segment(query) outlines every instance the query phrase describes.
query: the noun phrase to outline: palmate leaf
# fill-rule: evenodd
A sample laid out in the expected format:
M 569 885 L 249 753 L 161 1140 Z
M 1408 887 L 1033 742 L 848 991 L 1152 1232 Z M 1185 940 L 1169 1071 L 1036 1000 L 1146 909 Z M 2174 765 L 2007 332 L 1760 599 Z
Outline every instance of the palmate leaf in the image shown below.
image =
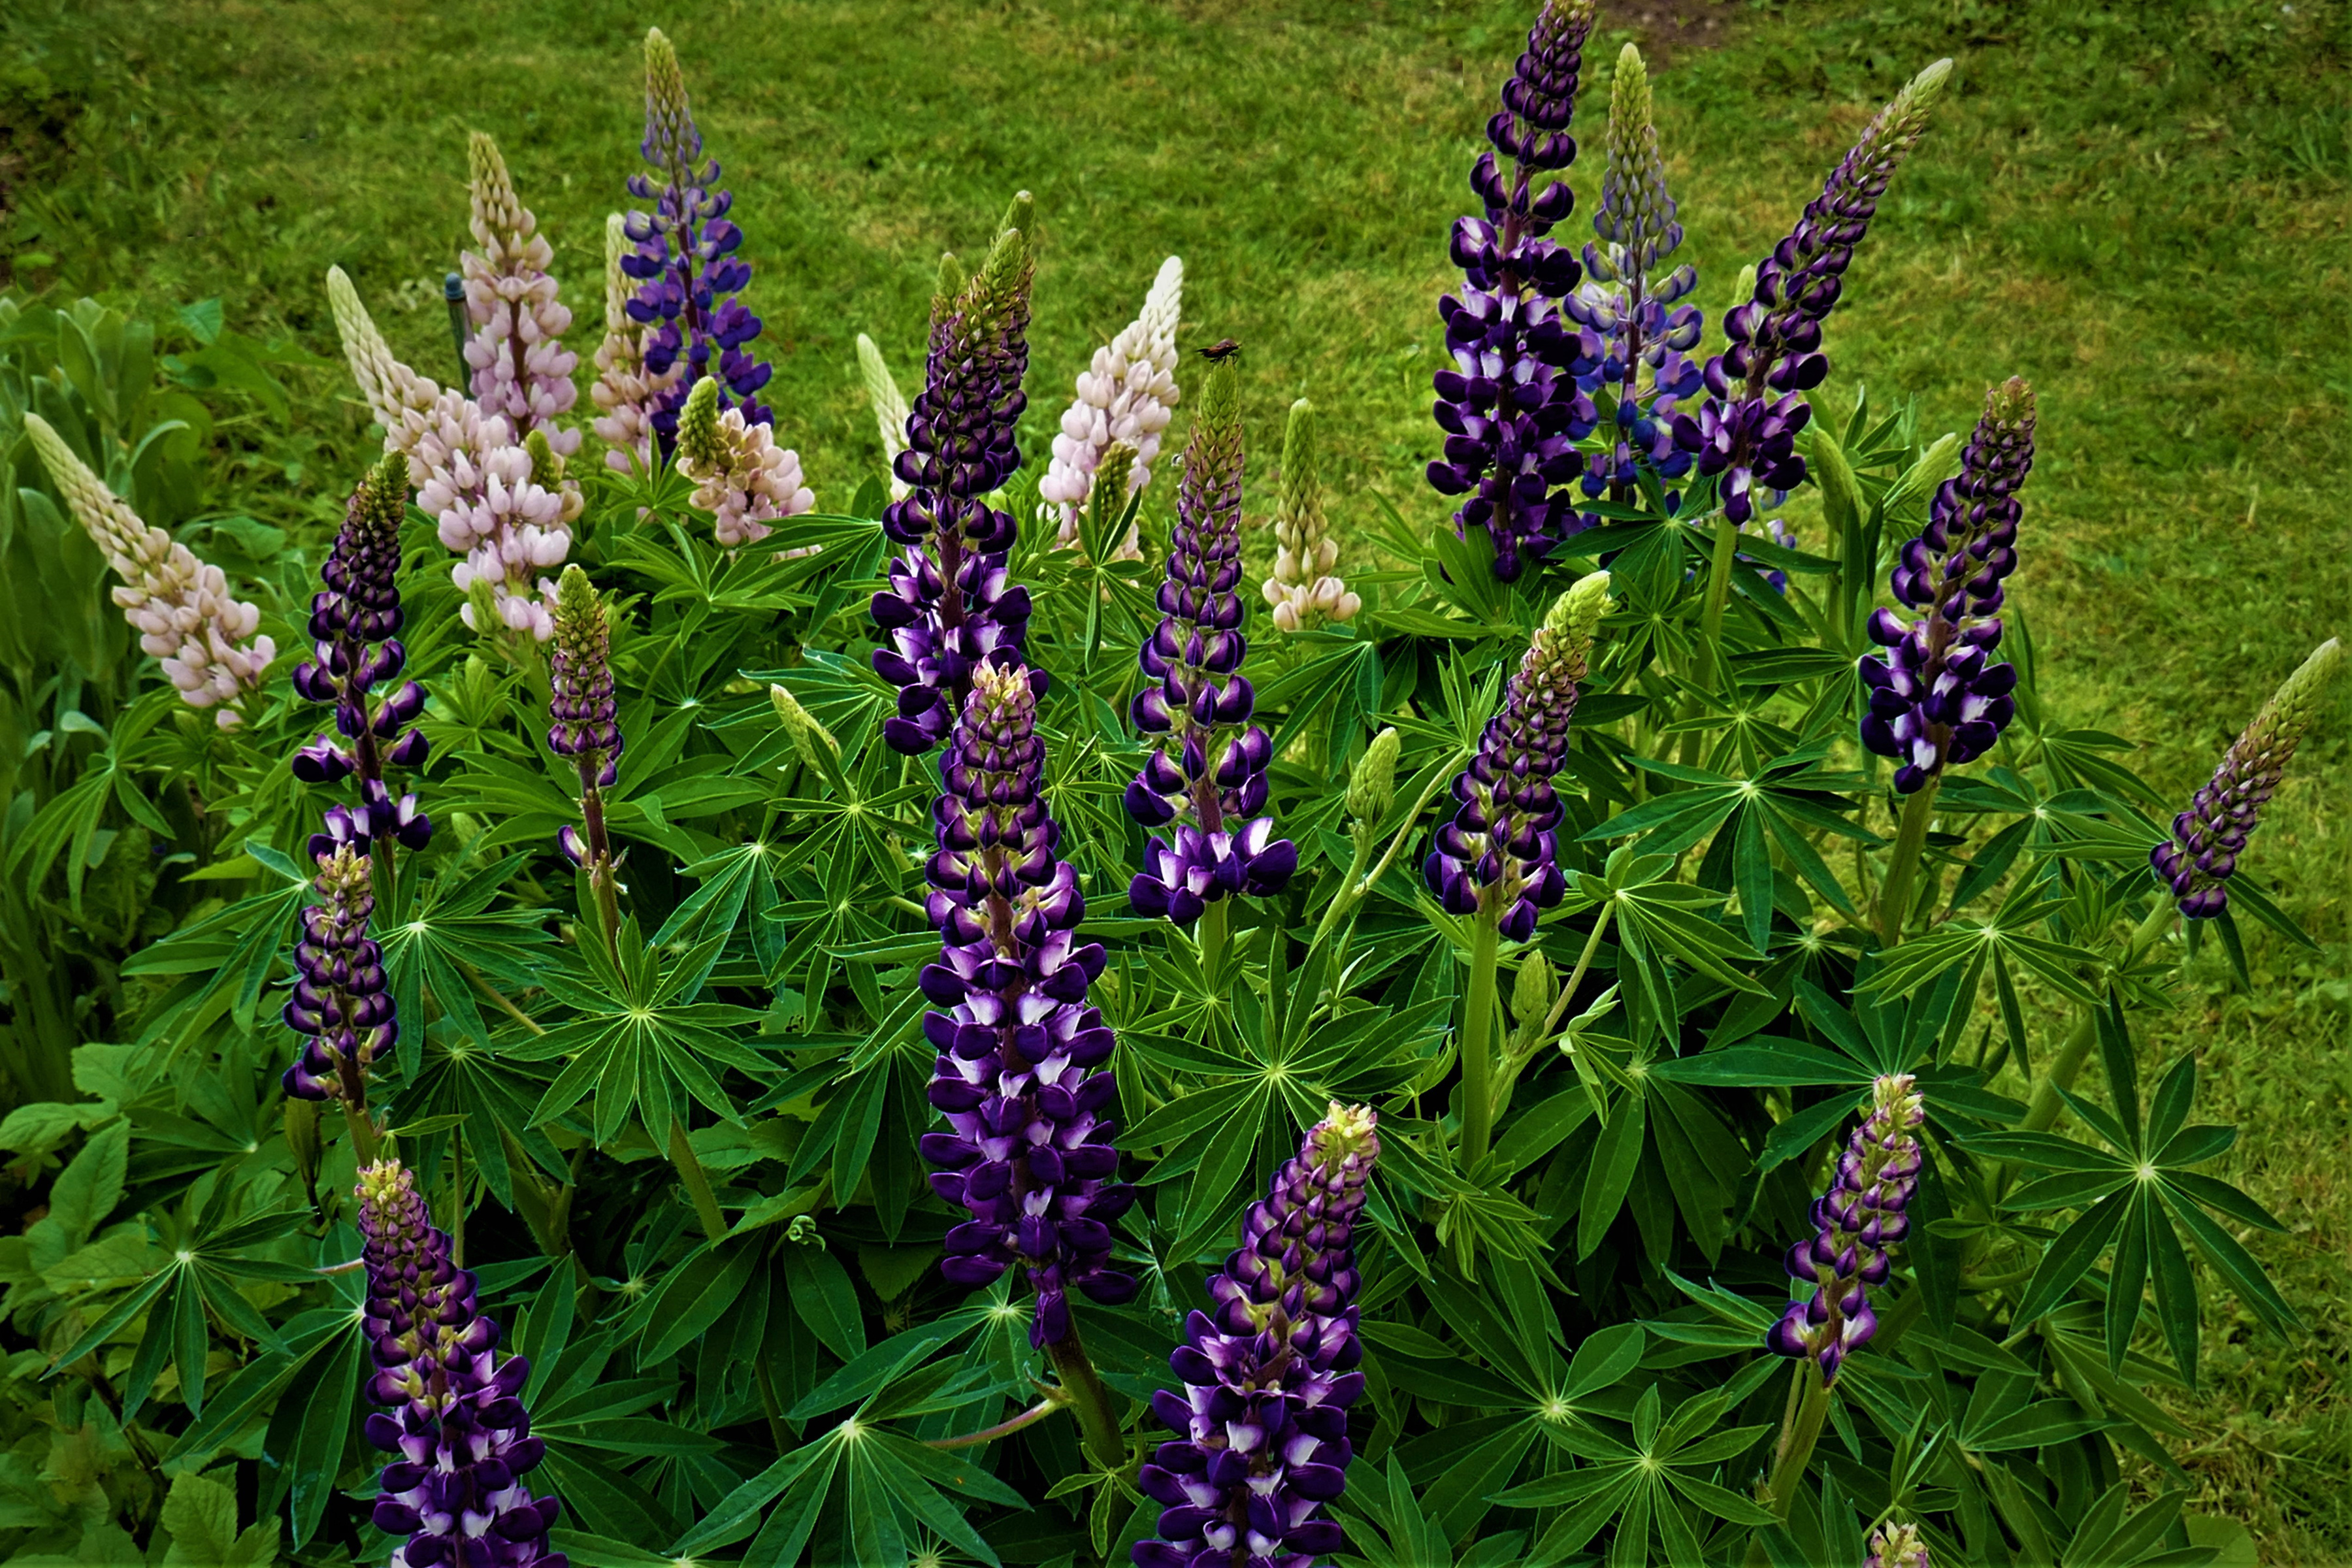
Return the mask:
M 2196 1383 L 2199 1307 L 2187 1252 L 2201 1255 L 2265 1325 L 2282 1335 L 2300 1321 L 2247 1249 L 2205 1211 L 2214 1209 L 2239 1224 L 2280 1233 L 2285 1227 L 2240 1190 L 2188 1168 L 2220 1156 L 2234 1141 L 2233 1129 L 2183 1124 L 2194 1098 L 2195 1058 L 2184 1055 L 2168 1068 L 2155 1094 L 2153 1121 L 2144 1124 L 2129 1037 L 2118 999 L 2112 994 L 2098 1021 L 2116 1115 L 2103 1112 L 2068 1094 L 2065 1100 L 2100 1133 L 2105 1149 L 2039 1132 L 1986 1132 L 1959 1140 L 1970 1152 L 2053 1173 L 2010 1194 L 2003 1206 L 2022 1212 L 2074 1207 L 2083 1211 L 2047 1247 L 2018 1300 L 2012 1321 L 2025 1325 L 2059 1308 L 2102 1255 L 2115 1251 L 2105 1289 L 2105 1336 L 2110 1371 L 2120 1370 L 2153 1281 L 2160 1327 L 2186 1380 Z M 2151 1131 L 2165 1135 L 2154 1148 Z
M 1538 1542 L 1538 1555 L 1551 1562 L 1583 1548 L 1614 1513 L 1620 1521 L 1611 1550 L 1611 1563 L 1667 1562 L 1678 1568 L 1703 1568 L 1696 1515 L 1753 1527 L 1772 1524 L 1773 1515 L 1716 1479 L 1727 1459 L 1744 1451 L 1769 1428 L 1760 1426 L 1717 1429 L 1727 1403 L 1722 1392 L 1694 1395 L 1677 1406 L 1671 1419 L 1661 1420 L 1661 1394 L 1654 1384 L 1642 1395 L 1633 1415 L 1633 1441 L 1631 1447 L 1580 1422 L 1546 1432 L 1557 1447 L 1582 1461 L 1580 1468 L 1499 1492 L 1494 1500 L 1507 1506 L 1568 1509 Z M 1651 1552 L 1648 1531 L 1655 1524 L 1662 1551 Z

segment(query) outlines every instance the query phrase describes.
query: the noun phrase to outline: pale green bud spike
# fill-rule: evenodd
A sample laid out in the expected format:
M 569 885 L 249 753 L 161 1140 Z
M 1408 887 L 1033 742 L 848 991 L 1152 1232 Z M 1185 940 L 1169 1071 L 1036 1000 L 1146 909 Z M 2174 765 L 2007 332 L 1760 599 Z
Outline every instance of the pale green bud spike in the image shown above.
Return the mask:
M 821 745 L 835 759 L 841 754 L 839 742 L 801 705 L 788 689 L 779 684 L 772 684 L 769 689 L 773 708 L 781 725 L 785 729 L 796 750 L 811 767 L 817 766 L 814 747 Z
M 475 576 L 467 587 L 467 608 L 472 626 L 479 636 L 496 637 L 506 630 L 494 585 L 487 577 Z
M 690 110 L 681 70 L 675 49 L 658 27 L 649 28 L 644 45 L 646 75 L 647 140 L 676 179 L 683 181 L 686 172 L 686 147 L 691 126 Z
M 1393 803 L 1395 774 L 1402 745 L 1401 734 L 1394 726 L 1381 728 L 1350 773 L 1344 806 L 1352 820 L 1375 826 L 1384 819 Z
M 1279 502 L 1282 518 L 1306 530 L 1307 538 L 1319 539 L 1322 533 L 1321 500 L 1318 468 L 1314 410 L 1308 399 L 1299 398 L 1291 405 L 1286 428 Z
M 1237 372 L 1234 363 L 1230 359 L 1216 362 L 1210 369 L 1195 417 L 1212 440 L 1230 440 L 1238 446 L 1241 436 L 1241 417 Z
M 954 253 L 942 253 L 939 266 L 932 305 L 932 313 L 934 321 L 952 311 L 969 281 L 969 276 Z
M 1539 953 L 1533 953 L 1520 966 L 1515 978 L 1510 1009 L 1521 1033 L 1532 1043 L 1532 1031 L 1542 1025 L 1559 994 L 1559 982 L 1553 964 Z
M 1034 203 L 1032 194 L 1024 190 L 1016 193 L 1011 201 L 999 227 L 999 238 L 1011 232 L 1028 233 L 1033 231 Z
M 2343 645 L 2333 637 L 2317 647 L 2281 685 L 2256 720 L 2252 730 L 2268 731 L 2291 746 L 2302 738 L 2324 713 L 2346 662 Z
M 395 452 L 384 456 L 367 473 L 361 484 L 361 504 L 373 515 L 385 520 L 395 532 L 404 517 L 408 495 L 408 467 L 406 458 Z
M 882 430 L 885 445 L 894 452 L 904 447 L 904 428 L 908 408 L 907 400 L 896 383 L 876 342 L 862 331 L 856 339 L 861 378 Z
M 679 455 L 696 470 L 710 474 L 723 466 L 726 455 L 720 442 L 718 420 L 718 380 L 708 375 L 694 384 L 678 418 L 677 444 Z
M 1008 226 L 999 233 L 983 263 L 974 292 L 990 307 L 1003 308 L 1026 289 L 1034 263 L 1025 228 Z M 1007 217 L 1027 214 L 1029 199 L 1026 192 L 1015 199 Z
M 554 453 L 543 430 L 535 426 L 525 437 L 524 446 L 531 459 L 533 480 L 545 488 L 551 488 L 561 482 L 564 469 L 562 459 Z
M 562 645 L 572 646 L 603 631 L 604 607 L 592 581 L 577 563 L 567 564 L 559 581 L 554 616 L 556 637 Z
M 1115 517 L 1126 505 L 1133 470 L 1139 455 L 1136 447 L 1122 441 L 1114 441 L 1106 449 L 1097 463 L 1089 498 Z
M 1651 129 L 1653 111 L 1652 98 L 1644 62 L 1637 47 L 1629 40 L 1622 49 L 1612 79 L 1608 140 L 1612 163 L 1622 159 L 1628 166 L 1641 155 L 1643 132 Z
M 1612 578 L 1608 571 L 1598 571 L 1583 576 L 1558 597 L 1547 616 L 1545 627 L 1549 632 L 1580 639 L 1590 645 L 1600 621 L 1611 608 L 1609 595 Z

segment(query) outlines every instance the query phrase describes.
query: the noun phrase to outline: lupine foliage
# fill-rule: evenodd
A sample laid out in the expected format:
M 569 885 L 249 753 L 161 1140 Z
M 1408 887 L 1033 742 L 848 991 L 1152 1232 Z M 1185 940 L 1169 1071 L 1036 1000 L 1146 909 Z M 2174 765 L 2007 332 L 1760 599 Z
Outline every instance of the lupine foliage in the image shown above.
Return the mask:
M 106 751 L 9 830 L 12 881 L 79 910 L 98 833 L 131 821 L 225 895 L 113 955 L 141 1000 L 60 1073 L 12 1059 L 11 1146 L 58 1157 L 47 1215 L 0 1257 L 16 1362 L 129 1478 L 0 1516 L 0 1546 L 72 1560 L 263 1561 L 460 1565 L 1086 1561 L 1218 1568 L 1334 1562 L 2192 1563 L 2165 1419 L 2142 1389 L 2198 1383 L 2200 1291 L 2225 1289 L 2272 1331 L 2299 1328 L 2243 1239 L 2279 1222 L 2200 1167 L 2235 1135 L 2193 1120 L 2195 1058 L 2165 1064 L 2144 1097 L 2130 1026 L 2182 950 L 2248 915 L 2299 937 L 2245 865 L 2256 816 L 2336 689 L 2335 643 L 2296 671 L 2168 827 L 2126 766 L 2053 723 L 2038 700 L 2019 524 L 2033 435 L 2031 389 L 2004 380 L 1966 451 L 1829 381 L 1828 321 L 1903 159 L 1932 156 L 1933 65 L 1872 121 L 1756 277 L 1696 382 L 1675 355 L 1709 347 L 1657 265 L 1675 234 L 1637 55 L 1620 60 L 1589 294 L 1559 227 L 1591 5 L 1568 0 L 1536 17 L 1472 178 L 1487 215 L 1455 229 L 1439 495 L 1360 554 L 1354 611 L 1246 638 L 1250 517 L 1279 515 L 1301 563 L 1327 539 L 1305 476 L 1251 506 L 1234 359 L 1152 371 L 1199 383 L 1179 471 L 1112 441 L 1083 500 L 1081 541 L 1141 539 L 1166 571 L 1055 545 L 1023 431 L 1033 283 L 1053 222 L 1019 197 L 973 275 L 945 265 L 894 477 L 817 475 L 819 509 L 766 433 L 740 259 L 667 41 L 650 40 L 645 217 L 606 370 L 688 371 L 606 437 L 624 460 L 574 469 L 535 419 L 563 412 L 547 245 L 478 142 L 478 302 L 470 398 L 398 364 L 339 274 L 332 300 L 388 457 L 360 476 L 309 611 L 310 660 L 188 697 L 186 653 L 114 642 L 55 657 L 123 697 Z M 150 495 L 104 426 L 31 416 L 20 470 L 47 521 L 138 542 Z M 1832 537 L 1823 555 L 1743 530 L 1762 494 L 1815 482 Z M 189 557 L 194 617 L 272 647 L 218 568 Z

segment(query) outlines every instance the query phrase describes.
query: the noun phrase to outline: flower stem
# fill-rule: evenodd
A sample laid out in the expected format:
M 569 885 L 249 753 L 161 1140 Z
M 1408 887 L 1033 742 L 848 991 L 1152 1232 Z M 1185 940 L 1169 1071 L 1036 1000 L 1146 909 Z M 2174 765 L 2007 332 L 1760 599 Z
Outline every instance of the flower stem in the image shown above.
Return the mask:
M 1493 1101 L 1493 1027 L 1497 985 L 1499 911 L 1483 907 L 1473 918 L 1469 983 L 1458 1046 L 1461 1065 L 1462 1143 L 1465 1168 L 1475 1166 L 1486 1153 L 1496 1108 Z
M 1084 1429 L 1087 1446 L 1098 1464 L 1112 1471 L 1123 1470 L 1128 1458 L 1123 1428 L 1108 1389 L 1102 1382 L 1085 1350 L 1074 1321 L 1064 1338 L 1048 1342 L 1045 1348 L 1061 1379 L 1063 1394 L 1071 1404 Z
M 2020 1125 L 2026 1131 L 2043 1131 L 2054 1124 L 2063 1106 L 2058 1090 L 2070 1086 L 2096 1038 L 2098 1007 L 2084 1008 L 2055 1057 L 2035 1086 L 2025 1118 Z M 2171 899 L 2159 895 L 2153 909 L 2131 935 L 2118 969 L 2128 970 L 2164 935 L 2176 911 Z
M 1793 1404 L 1784 1417 L 1769 1486 L 1769 1507 L 1779 1518 L 1787 1519 L 1790 1506 L 1817 1442 L 1830 1406 L 1831 1390 L 1817 1363 L 1809 1357 L 1796 1363 Z
M 1573 968 L 1547 1017 L 1541 1034 L 1546 1037 L 1556 1029 L 1593 961 L 1614 911 L 1614 899 L 1601 905 L 1600 913 Z
M 693 1150 L 683 1117 L 671 1120 L 668 1141 L 670 1156 L 690 1196 L 705 1236 L 714 1243 L 725 1236 L 728 1226 L 709 1178 Z
M 1876 910 L 1882 951 L 1891 949 L 1899 942 L 1913 896 L 1912 892 L 1932 814 L 1933 803 L 1941 784 L 1938 775 L 1907 797 L 1885 881 L 1882 887 Z
M 346 1121 L 359 1162 L 362 1166 L 375 1163 L 378 1154 L 379 1136 L 374 1122 L 365 1110 L 346 1100 L 343 1105 Z
M 1007 1420 L 972 1433 L 953 1436 L 924 1440 L 927 1446 L 945 1449 L 972 1447 L 1014 1434 L 1034 1424 L 1062 1408 L 1068 1403 L 1067 1396 L 1056 1390 L 1021 1414 Z
M 1731 573 L 1740 528 L 1726 515 L 1719 513 L 1710 563 L 1708 581 L 1701 626 L 1701 672 L 1711 681 L 1719 676 L 1723 663 L 1719 647 L 1723 616 L 1729 592 Z

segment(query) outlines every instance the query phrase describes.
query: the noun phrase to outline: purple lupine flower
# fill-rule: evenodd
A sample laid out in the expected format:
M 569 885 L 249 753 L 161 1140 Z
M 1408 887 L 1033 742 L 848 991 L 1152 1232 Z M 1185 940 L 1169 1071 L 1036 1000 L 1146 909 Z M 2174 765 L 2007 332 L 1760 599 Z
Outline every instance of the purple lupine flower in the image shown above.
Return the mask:
M 895 472 L 911 489 L 883 512 L 885 532 L 906 548 L 887 569 L 888 586 L 873 595 L 870 613 L 889 641 L 873 654 L 874 668 L 899 689 L 898 711 L 883 726 L 887 743 L 906 754 L 921 755 L 948 737 L 977 666 L 998 649 L 1022 652 L 1031 607 L 1027 589 L 1009 582 L 1005 563 L 1015 536 L 1015 521 L 984 499 L 1008 479 L 1021 463 L 1013 428 L 1025 405 L 1026 339 L 1034 256 L 1025 236 L 1031 204 L 1025 192 L 1015 199 L 980 272 L 964 280 L 948 258 L 933 304 L 926 381 L 907 418 L 907 448 L 896 458 Z
M 611 858 L 605 837 L 601 792 L 617 781 L 617 763 L 625 745 L 617 722 L 617 704 L 610 661 L 610 633 L 604 607 L 585 574 L 576 564 L 567 566 L 558 587 L 551 669 L 552 724 L 547 737 L 550 750 L 573 761 L 579 780 L 585 831 L 567 824 L 559 832 L 559 848 L 572 864 L 609 873 Z
M 1548 552 L 1579 521 L 1565 499 L 1552 496 L 1583 468 L 1574 445 L 1595 426 L 1595 409 L 1576 378 L 1591 371 L 1581 334 L 1563 316 L 1563 302 L 1577 287 L 1581 273 L 1573 252 L 1544 237 L 1572 209 L 1572 192 L 1559 174 L 1573 162 L 1577 149 L 1570 132 L 1584 43 L 1593 24 L 1593 0 L 1547 0 L 1486 130 L 1492 148 L 1481 153 L 1470 179 L 1486 214 L 1456 220 L 1450 252 L 1465 275 L 1462 291 L 1439 301 L 1454 369 L 1436 373 L 1434 418 L 1446 436 L 1443 457 L 1428 467 L 1428 480 L 1440 494 L 1467 496 L 1454 518 L 1459 536 L 1483 526 L 1493 542 L 1496 578 L 1510 582 Z M 1551 176 L 1540 193 L 1532 188 L 1538 173 Z M 1507 183 L 1497 158 L 1514 160 Z
M 1209 1282 L 1212 1312 L 1192 1311 L 1170 1364 L 1188 1388 L 1154 1394 L 1152 1409 L 1179 1436 L 1160 1446 L 1137 1479 L 1143 1493 L 1163 1505 L 1156 1538 L 1131 1549 L 1136 1568 L 1302 1568 L 1344 1544 L 1340 1526 L 1316 1512 L 1341 1491 L 1353 1449 L 1346 1434 L 1347 1411 L 1362 1389 L 1352 1236 L 1381 1149 L 1373 1111 L 1335 1102 L 1244 1216 L 1241 1245 Z
M 1609 574 L 1598 571 L 1580 579 L 1558 598 L 1509 681 L 1502 708 L 1485 728 L 1478 752 L 1452 784 L 1457 806 L 1453 819 L 1439 828 L 1423 873 L 1447 911 L 1459 915 L 1497 910 L 1501 935 L 1522 942 L 1532 934 L 1540 910 L 1559 901 L 1566 886 L 1557 863 L 1555 831 L 1562 812 L 1551 782 L 1567 759 L 1570 722 L 1600 619 L 1608 611 Z
M 1699 341 L 1702 316 L 1696 306 L 1675 304 L 1696 286 L 1696 270 L 1685 264 L 1659 278 L 1658 269 L 1684 237 L 1657 145 L 1646 71 L 1637 47 L 1624 45 L 1612 80 L 1607 161 L 1594 226 L 1603 244 L 1584 246 L 1583 261 L 1589 282 L 1562 300 L 1562 310 L 1586 331 L 1586 357 L 1593 365 L 1585 382 L 1612 431 L 1607 445 L 1587 457 L 1581 485 L 1585 496 L 1625 500 L 1644 464 L 1662 479 L 1675 479 L 1688 470 L 1692 458 L 1675 442 L 1671 425 L 1677 401 L 1700 390 L 1700 368 L 1685 355 Z M 1680 498 L 1669 495 L 1669 512 Z
M 1043 800 L 1044 744 L 1035 734 L 1035 703 L 1045 679 L 1002 649 L 972 670 L 971 692 L 939 764 L 942 789 L 933 806 L 937 851 L 929 862 L 929 915 L 942 933 L 942 955 L 919 977 L 923 993 L 941 1009 L 925 1016 L 925 1036 L 939 1052 L 928 1097 L 952 1129 L 920 1140 L 935 1192 L 972 1216 L 949 1232 L 942 1274 L 958 1286 L 983 1286 L 1017 1266 L 1037 1291 L 1031 1342 L 1041 1347 L 1071 1335 L 1066 1290 L 1075 1286 L 1099 1302 L 1130 1298 L 1137 1281 L 1108 1268 L 1111 1221 L 1133 1203 L 1133 1189 L 1116 1183 L 1115 1123 L 1104 1118 L 1117 1089 L 1106 1064 L 1116 1040 L 1086 994 L 1105 963 L 1102 946 L 1073 938 L 1085 909 L 1073 868 L 1055 854 L 1061 833 Z
M 1931 1568 L 1928 1548 L 1919 1535 L 1916 1526 L 1906 1522 L 1888 1521 L 1872 1533 L 1863 1568 Z
M 1768 1348 L 1785 1356 L 1817 1360 L 1826 1383 L 1833 1380 L 1844 1356 L 1873 1336 L 1877 1322 L 1867 1299 L 1867 1289 L 1884 1283 L 1890 1272 L 1889 1250 L 1908 1234 L 1907 1205 L 1916 1190 L 1923 1154 L 1913 1131 L 1924 1122 L 1923 1100 L 1910 1074 L 1888 1074 L 1876 1079 L 1872 1110 L 1852 1134 L 1830 1186 L 1811 1208 L 1814 1235 L 1790 1247 L 1784 1264 L 1791 1279 L 1813 1288 L 1810 1298 L 1792 1300 L 1767 1335 Z
M 2325 709 L 2344 660 L 2342 645 L 2333 637 L 2317 648 L 2282 685 L 2225 754 L 2212 776 L 2174 821 L 2170 837 L 2151 850 L 2151 862 L 2158 877 L 2169 886 L 2183 916 L 2207 920 L 2223 913 L 2228 902 L 2225 883 L 2234 871 L 2262 807 L 2273 796 L 2297 746 Z
M 641 286 L 625 308 L 632 320 L 649 329 L 642 341 L 643 366 L 656 380 L 682 363 L 684 374 L 652 393 L 650 423 L 665 453 L 674 445 L 678 413 L 695 383 L 710 375 L 721 384 L 721 408 L 740 408 L 746 424 L 768 424 L 772 415 L 756 398 L 772 376 L 772 366 L 745 352 L 763 325 L 738 297 L 751 277 L 750 266 L 737 254 L 742 231 L 728 218 L 732 193 L 710 190 L 720 174 L 717 160 L 703 160 L 703 141 L 693 121 L 675 50 L 657 27 L 646 35 L 646 130 L 640 152 L 666 183 L 639 173 L 627 180 L 631 195 L 656 204 L 654 214 L 630 213 L 625 234 L 635 248 L 620 265 Z
M 1843 276 L 1895 171 L 1925 132 L 1927 109 L 1949 73 L 1950 62 L 1943 59 L 1924 69 L 1882 109 L 1802 214 L 1795 227 L 1758 267 L 1751 300 L 1727 311 L 1723 321 L 1729 346 L 1707 363 L 1703 377 L 1708 395 L 1696 416 L 1677 415 L 1673 425 L 1678 445 L 1696 455 L 1700 474 L 1722 476 L 1720 494 L 1725 513 L 1737 524 L 1754 515 L 1758 490 L 1784 493 L 1804 480 L 1806 465 L 1793 445 L 1811 413 L 1801 396 L 1825 379 L 1830 363 L 1820 349 L 1822 322 L 1842 295 Z
M 368 933 L 373 908 L 371 858 L 347 842 L 317 858 L 319 870 L 313 885 L 320 901 L 303 910 L 300 934 L 294 952 L 295 983 L 281 1015 L 286 1025 L 305 1037 L 299 1054 L 280 1079 L 289 1097 L 314 1101 L 337 1099 L 357 1112 L 365 1109 L 369 1068 L 397 1041 L 397 1022 L 379 946 Z
M 1176 823 L 1171 837 L 1148 840 L 1144 870 L 1132 879 L 1129 900 L 1138 912 L 1186 923 L 1197 919 L 1208 903 L 1241 892 L 1265 897 L 1279 891 L 1297 867 L 1294 843 L 1275 837 L 1272 818 L 1264 816 L 1271 748 L 1265 731 L 1253 723 L 1255 689 L 1238 670 L 1246 652 L 1241 554 L 1242 427 L 1235 366 L 1227 359 L 1211 368 L 1189 442 L 1177 499 L 1177 521 L 1158 602 L 1164 617 L 1138 654 L 1148 682 L 1134 697 L 1130 717 L 1155 749 L 1124 795 L 1129 813 L 1149 828 Z
M 314 596 L 309 626 L 315 658 L 297 668 L 291 679 L 299 696 L 333 708 L 338 740 L 322 732 L 297 752 L 291 769 L 305 783 L 331 784 L 356 773 L 361 782 L 361 805 L 331 807 L 329 830 L 312 839 L 311 854 L 331 853 L 335 844 L 349 841 L 364 852 L 373 839 L 388 837 L 413 850 L 424 847 L 432 828 L 412 792 L 394 798 L 383 778 L 384 765 L 415 768 L 427 757 L 427 741 L 412 724 L 424 709 L 425 689 L 414 679 L 395 685 L 406 660 L 398 635 L 404 617 L 396 579 L 400 561 L 399 531 L 407 504 L 406 459 L 390 454 L 363 478 L 347 504 L 346 517 L 320 574 L 325 588 Z M 389 689 L 372 703 L 371 693 L 380 686 Z
M 390 1559 L 388 1568 L 567 1568 L 568 1559 L 550 1548 L 548 1534 L 562 1510 L 556 1497 L 535 1497 L 521 1479 L 545 1455 L 520 1399 L 530 1367 L 522 1356 L 496 1357 L 499 1326 L 478 1310 L 475 1275 L 454 1264 L 449 1237 L 436 1226 L 409 1170 L 389 1159 L 362 1168 L 357 1189 L 367 1282 L 363 1324 L 375 1370 L 367 1385 L 372 1399 L 392 1408 L 369 1415 L 364 1432 L 374 1447 L 394 1456 L 384 1468 L 373 1517 L 377 1529 L 408 1538 Z
M 1893 784 L 1902 794 L 1917 792 L 1948 766 L 1966 763 L 1989 752 L 2014 712 L 2015 667 L 1988 662 L 2002 636 L 2003 580 L 2014 571 L 2021 504 L 2015 497 L 2032 464 L 2035 407 L 2032 391 L 2022 378 L 1989 390 L 1984 411 L 1962 458 L 1961 472 L 1938 487 L 1924 532 L 1906 544 L 1889 580 L 1894 595 L 1921 616 L 1913 622 L 1881 607 L 1867 624 L 1869 637 L 1889 651 L 1863 658 L 1857 668 L 1869 695 L 1859 734 L 1868 751 L 1897 760 Z

